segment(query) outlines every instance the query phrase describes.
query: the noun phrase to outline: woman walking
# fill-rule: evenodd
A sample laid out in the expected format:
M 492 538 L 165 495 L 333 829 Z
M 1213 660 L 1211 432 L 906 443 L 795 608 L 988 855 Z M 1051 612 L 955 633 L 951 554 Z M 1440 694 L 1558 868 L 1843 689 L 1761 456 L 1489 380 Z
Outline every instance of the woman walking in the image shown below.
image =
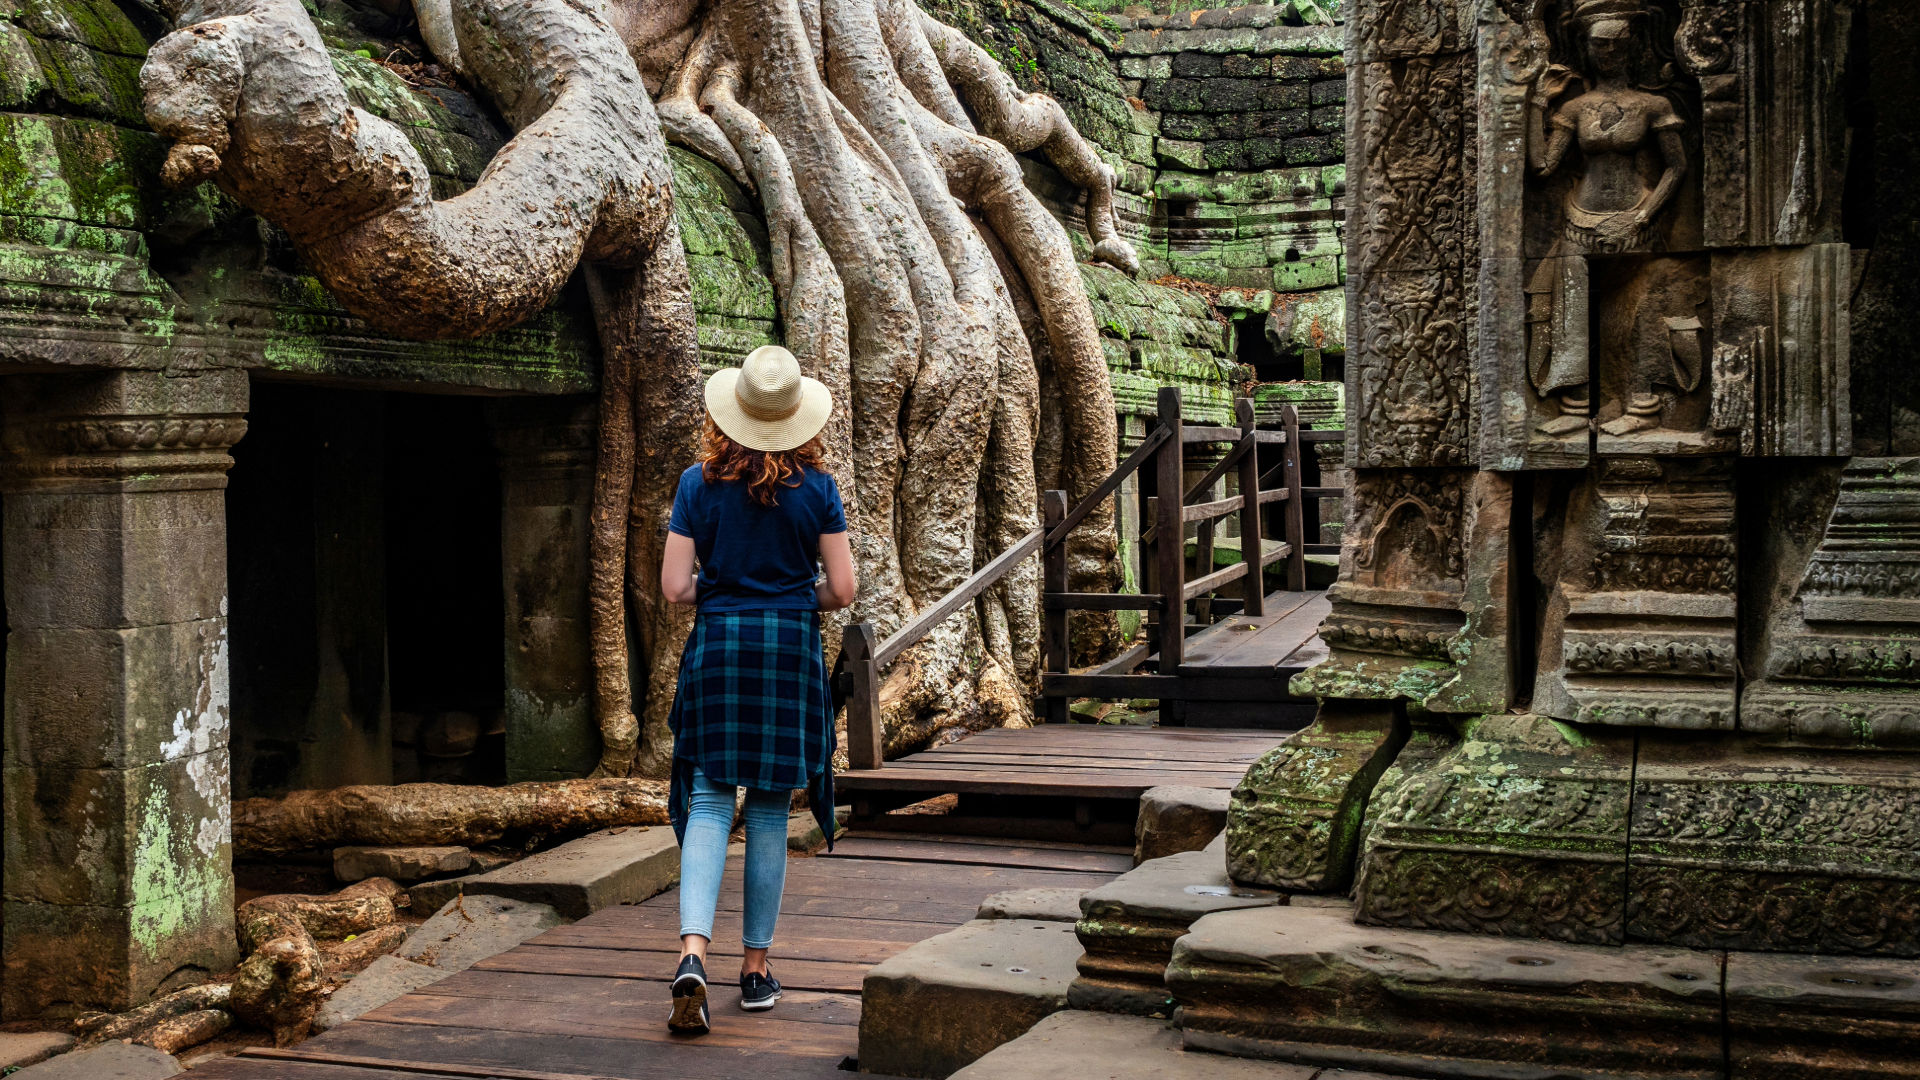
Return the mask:
M 664 554 L 661 589 L 672 604 L 697 604 L 698 616 L 682 658 L 671 722 L 676 745 L 668 810 L 682 849 L 680 900 L 682 956 L 672 987 L 671 1031 L 698 1035 L 710 1030 L 705 966 L 735 807 L 735 788 L 745 787 L 746 848 L 740 1007 L 760 1011 L 777 1003 L 782 992 L 767 963 L 783 892 L 790 792 L 803 787 L 826 836 L 833 837 L 833 713 L 820 631 L 820 613 L 850 605 L 856 586 L 841 499 L 817 437 L 834 407 L 824 384 L 802 376 L 796 359 L 785 348 L 766 346 L 751 352 L 740 369 L 720 370 L 706 384 L 707 419 L 699 462 L 681 475 Z

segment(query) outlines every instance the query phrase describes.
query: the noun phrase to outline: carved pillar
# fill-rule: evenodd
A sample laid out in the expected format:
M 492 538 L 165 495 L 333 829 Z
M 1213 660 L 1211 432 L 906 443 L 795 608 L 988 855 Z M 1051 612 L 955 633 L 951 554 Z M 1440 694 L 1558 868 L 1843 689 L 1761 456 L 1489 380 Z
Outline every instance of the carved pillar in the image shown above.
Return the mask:
M 600 759 L 601 738 L 592 716 L 587 610 L 588 540 L 595 449 L 596 407 L 590 397 L 504 399 L 490 404 L 488 414 L 493 440 L 500 453 L 502 488 L 502 568 L 505 592 L 506 748 L 508 781 L 568 779 L 586 775 Z
M 56 1001 L 123 1010 L 160 990 L 196 981 L 235 962 L 230 840 L 227 596 L 223 492 L 230 448 L 246 430 L 247 379 L 243 372 L 225 371 L 175 377 L 157 372 L 11 378 L 3 395 L 5 454 L 0 456 L 9 637 L 5 710 L 5 1017 L 28 1017 Z

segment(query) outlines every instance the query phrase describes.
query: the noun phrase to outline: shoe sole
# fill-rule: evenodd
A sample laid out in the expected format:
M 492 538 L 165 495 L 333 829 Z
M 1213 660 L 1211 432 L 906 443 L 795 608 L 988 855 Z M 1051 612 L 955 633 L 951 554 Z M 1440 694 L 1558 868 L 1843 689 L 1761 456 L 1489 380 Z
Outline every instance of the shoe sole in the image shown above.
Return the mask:
M 743 998 L 741 1002 L 741 1008 L 746 1011 L 762 1011 L 772 1008 L 781 998 L 781 992 L 776 992 L 767 998 L 751 1002 Z
M 679 983 L 675 984 L 671 1011 L 668 1024 L 670 1030 L 677 1033 L 698 1035 L 708 1033 L 710 1029 L 706 1005 L 707 987 L 703 981 L 694 983 L 685 994 L 680 993 L 681 987 Z

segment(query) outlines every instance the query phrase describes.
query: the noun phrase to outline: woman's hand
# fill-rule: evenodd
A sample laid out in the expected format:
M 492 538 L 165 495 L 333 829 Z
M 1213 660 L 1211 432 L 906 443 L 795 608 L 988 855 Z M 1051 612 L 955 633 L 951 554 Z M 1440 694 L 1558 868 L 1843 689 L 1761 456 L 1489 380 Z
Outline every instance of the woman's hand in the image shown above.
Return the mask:
M 829 611 L 847 608 L 853 601 L 858 588 L 851 556 L 849 537 L 846 532 L 821 534 L 819 541 L 819 550 L 825 573 L 816 586 L 820 611 Z
M 696 552 L 694 541 L 687 536 L 669 530 L 667 534 L 661 573 L 661 587 L 663 596 L 671 604 L 691 605 L 695 602 L 697 593 Z

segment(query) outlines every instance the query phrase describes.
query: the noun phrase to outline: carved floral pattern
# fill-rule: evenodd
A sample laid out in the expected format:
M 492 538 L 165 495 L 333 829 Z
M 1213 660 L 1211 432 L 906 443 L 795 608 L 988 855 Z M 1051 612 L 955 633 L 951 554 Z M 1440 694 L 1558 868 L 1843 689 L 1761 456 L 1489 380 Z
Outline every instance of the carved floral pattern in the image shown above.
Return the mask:
M 1675 641 L 1588 642 L 1575 640 L 1566 650 L 1566 666 L 1574 672 L 1602 674 L 1667 674 L 1681 676 L 1708 676 L 1731 677 L 1735 672 L 1734 650 L 1729 646 L 1697 642 Z

